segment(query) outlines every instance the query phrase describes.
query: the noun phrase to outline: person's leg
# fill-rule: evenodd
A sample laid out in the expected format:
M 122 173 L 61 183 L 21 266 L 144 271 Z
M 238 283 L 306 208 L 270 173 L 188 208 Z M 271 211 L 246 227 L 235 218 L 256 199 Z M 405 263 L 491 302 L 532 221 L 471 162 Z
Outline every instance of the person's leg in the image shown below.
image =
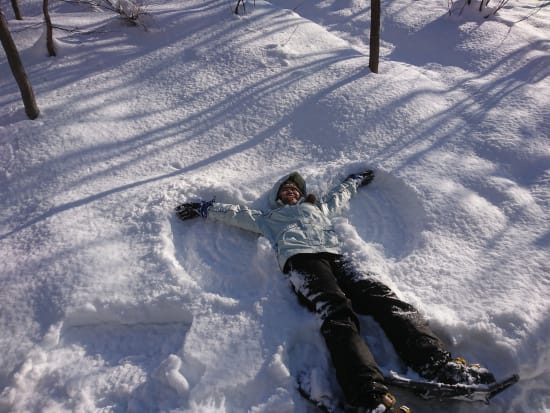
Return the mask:
M 321 254 L 301 254 L 291 258 L 289 264 L 291 275 L 291 281 L 296 292 L 304 304 L 319 315 L 323 321 L 321 331 L 332 359 L 336 372 L 337 379 L 348 401 L 353 404 L 363 405 L 371 401 L 363 399 L 386 393 L 387 389 L 383 386 L 376 387 L 376 382 L 381 383 L 383 378 L 379 369 L 370 351 L 359 333 L 359 323 L 352 309 L 351 303 L 340 288 L 334 275 L 329 257 Z
M 334 271 L 343 290 L 352 301 L 353 308 L 357 313 L 372 315 L 379 323 L 394 346 L 397 352 L 404 361 L 426 379 L 452 384 L 459 383 L 469 384 L 478 383 L 487 384 L 495 381 L 493 374 L 488 370 L 476 364 L 468 365 L 463 358 L 453 359 L 443 342 L 430 328 L 425 318 L 411 305 L 399 299 L 392 290 L 379 281 L 375 280 L 372 273 L 361 274 L 353 270 L 353 266 L 340 258 L 334 262 Z
M 427 368 L 437 363 L 442 363 L 450 360 L 450 355 L 441 339 L 432 331 L 426 320 L 415 307 L 399 299 L 393 291 L 384 284 L 374 278 L 374 274 L 370 273 L 362 274 L 357 272 L 350 263 L 342 259 L 335 261 L 334 271 L 337 276 L 339 284 L 344 292 L 352 302 L 353 310 L 360 314 L 371 315 L 378 322 L 393 345 L 397 353 L 408 365 L 421 374 Z

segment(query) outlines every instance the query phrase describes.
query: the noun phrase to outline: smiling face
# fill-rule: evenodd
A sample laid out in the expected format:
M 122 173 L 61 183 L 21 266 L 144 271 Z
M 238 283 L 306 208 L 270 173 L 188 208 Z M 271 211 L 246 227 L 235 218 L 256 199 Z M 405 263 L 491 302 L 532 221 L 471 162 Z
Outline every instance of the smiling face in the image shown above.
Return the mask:
M 278 192 L 278 198 L 286 205 L 293 205 L 297 204 L 302 196 L 297 186 L 289 182 L 282 184 Z

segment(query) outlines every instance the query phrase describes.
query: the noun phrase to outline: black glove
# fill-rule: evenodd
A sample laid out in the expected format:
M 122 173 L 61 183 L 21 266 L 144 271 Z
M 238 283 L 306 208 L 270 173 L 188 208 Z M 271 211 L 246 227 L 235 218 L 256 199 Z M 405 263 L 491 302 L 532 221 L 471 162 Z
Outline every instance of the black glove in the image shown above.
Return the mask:
M 208 212 L 208 208 L 214 204 L 214 200 L 209 201 L 204 201 L 188 203 L 184 203 L 179 205 L 175 208 L 175 212 L 178 217 L 183 220 L 191 219 L 200 216 L 207 219 Z
M 175 212 L 178 217 L 183 220 L 194 218 L 200 216 L 200 203 L 184 203 L 179 205 L 175 208 Z
M 366 171 L 360 173 L 354 174 L 349 175 L 346 179 L 347 180 L 353 179 L 357 182 L 357 186 L 359 187 L 367 185 L 374 179 L 375 175 L 374 171 L 370 170 L 366 170 Z

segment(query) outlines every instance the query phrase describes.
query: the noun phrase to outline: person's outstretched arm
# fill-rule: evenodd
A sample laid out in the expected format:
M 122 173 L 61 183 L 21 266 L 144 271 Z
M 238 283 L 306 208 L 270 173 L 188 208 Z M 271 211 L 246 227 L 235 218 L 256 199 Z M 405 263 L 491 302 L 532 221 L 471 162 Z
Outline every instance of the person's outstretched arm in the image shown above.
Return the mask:
M 332 215 L 342 209 L 357 192 L 360 187 L 368 185 L 373 180 L 375 175 L 372 170 L 367 170 L 363 172 L 349 175 L 344 181 L 327 194 L 319 204 L 319 206 L 324 213 L 328 215 Z
M 263 216 L 262 212 L 240 205 L 220 203 L 213 201 L 204 201 L 180 204 L 175 209 L 176 214 L 180 219 L 185 220 L 200 217 L 220 222 L 253 232 L 263 234 L 258 224 L 258 219 Z

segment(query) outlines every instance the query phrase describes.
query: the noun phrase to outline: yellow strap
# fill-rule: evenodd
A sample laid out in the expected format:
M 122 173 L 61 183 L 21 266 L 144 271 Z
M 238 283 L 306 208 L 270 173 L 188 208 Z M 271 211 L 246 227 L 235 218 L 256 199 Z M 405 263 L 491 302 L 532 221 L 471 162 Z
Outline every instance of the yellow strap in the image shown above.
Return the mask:
M 382 397 L 382 402 L 387 408 L 391 408 L 396 403 L 396 399 L 391 393 L 387 393 Z M 397 413 L 411 413 L 411 409 L 408 407 L 404 405 L 402 405 L 397 409 Z
M 455 362 L 464 366 L 467 366 L 467 363 L 465 359 L 461 357 L 456 357 L 454 360 Z
M 461 357 L 458 357 L 454 359 L 455 362 L 464 366 L 468 366 L 467 362 L 466 361 L 465 359 Z M 478 363 L 472 363 L 474 364 L 470 364 L 469 367 L 476 369 L 480 369 L 481 367 L 482 366 Z
M 396 402 L 396 398 L 390 393 L 386 393 L 382 398 L 382 402 L 386 407 L 391 408 Z

